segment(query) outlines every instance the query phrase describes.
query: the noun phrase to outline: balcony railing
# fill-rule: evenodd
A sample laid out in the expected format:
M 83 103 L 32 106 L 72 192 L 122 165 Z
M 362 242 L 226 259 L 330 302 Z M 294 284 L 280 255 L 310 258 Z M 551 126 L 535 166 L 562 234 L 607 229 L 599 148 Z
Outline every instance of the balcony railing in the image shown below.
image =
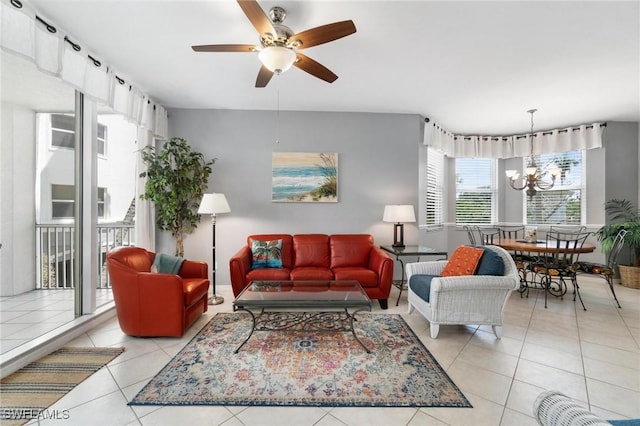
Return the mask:
M 36 288 L 40 289 L 67 288 L 74 288 L 74 275 L 75 251 L 74 247 L 75 239 L 75 229 L 73 224 L 36 224 L 36 265 L 37 279 Z M 133 245 L 134 224 L 114 223 L 112 224 L 100 224 L 97 228 L 97 247 L 98 283 L 97 288 L 102 289 L 111 288 L 106 265 L 106 254 L 115 247 Z

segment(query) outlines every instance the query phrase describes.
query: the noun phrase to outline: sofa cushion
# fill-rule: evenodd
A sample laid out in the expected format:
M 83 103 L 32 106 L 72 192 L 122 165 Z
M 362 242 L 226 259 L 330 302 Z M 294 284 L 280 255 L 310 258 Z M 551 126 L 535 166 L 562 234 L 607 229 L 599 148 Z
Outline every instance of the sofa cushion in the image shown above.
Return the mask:
M 329 237 L 331 253 L 331 269 L 335 272 L 335 268 L 342 267 L 367 267 L 371 250 L 373 246 L 373 236 L 366 234 L 351 234 L 349 235 L 332 235 Z
M 252 281 L 285 281 L 290 279 L 290 269 L 286 268 L 262 268 L 258 269 L 253 269 L 247 273 L 246 278 L 248 283 Z
M 292 258 L 293 247 L 292 240 L 292 236 L 288 234 L 255 234 L 247 237 L 247 245 L 250 249 L 252 246 L 252 241 L 257 240 L 261 241 L 265 241 L 282 240 L 281 253 L 282 267 L 291 269 L 293 265 Z
M 333 280 L 334 276 L 333 272 L 329 268 L 316 267 L 310 266 L 312 267 L 297 267 L 292 270 L 290 274 L 291 280 Z
M 157 253 L 151 266 L 151 272 L 155 273 L 178 274 L 181 266 L 184 260 L 182 257 L 175 256 L 163 253 Z
M 500 276 L 504 275 L 505 265 L 503 259 L 494 251 L 490 249 L 486 249 L 483 247 L 477 247 L 482 249 L 485 251 L 481 257 L 479 264 L 475 273 L 477 275 L 483 275 Z
M 441 276 L 451 276 L 474 275 L 484 251 L 484 250 L 480 248 L 462 245 L 458 247 L 454 252 L 445 266 L 441 273 Z
M 207 294 L 209 286 L 209 282 L 208 279 L 200 278 L 186 278 L 182 280 L 182 284 L 185 297 L 185 306 L 190 306 L 197 301 L 199 301 L 203 296 Z
M 420 274 L 416 275 L 412 275 L 409 281 L 409 287 L 411 291 L 421 298 L 427 302 L 429 302 L 430 294 L 430 290 L 432 279 L 438 276 L 433 275 L 425 275 Z
M 324 234 L 306 234 L 302 235 L 293 235 L 294 259 L 294 268 L 305 267 L 319 267 L 328 269 L 330 265 L 329 236 Z
M 372 287 L 378 287 L 378 276 L 376 272 L 365 267 L 338 267 L 332 269 L 336 280 L 357 280 L 363 288 Z

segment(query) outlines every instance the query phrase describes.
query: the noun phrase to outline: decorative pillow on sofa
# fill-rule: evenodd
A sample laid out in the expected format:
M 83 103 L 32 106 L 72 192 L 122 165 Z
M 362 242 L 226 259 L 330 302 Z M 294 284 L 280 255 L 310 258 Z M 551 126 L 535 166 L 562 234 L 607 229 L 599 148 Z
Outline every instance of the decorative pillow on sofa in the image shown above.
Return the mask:
M 282 239 L 278 240 L 262 241 L 256 240 L 252 241 L 251 251 L 252 253 L 252 269 L 265 268 L 282 268 Z
M 475 273 L 475 275 L 483 275 L 500 276 L 504 275 L 505 265 L 503 259 L 494 251 L 490 249 L 485 249 L 481 245 L 476 247 L 484 250 L 484 253 L 481 258 L 479 264 Z
M 441 276 L 453 276 L 474 275 L 483 254 L 485 250 L 476 247 L 466 246 L 459 246 L 454 252 L 445 266 L 441 273 Z

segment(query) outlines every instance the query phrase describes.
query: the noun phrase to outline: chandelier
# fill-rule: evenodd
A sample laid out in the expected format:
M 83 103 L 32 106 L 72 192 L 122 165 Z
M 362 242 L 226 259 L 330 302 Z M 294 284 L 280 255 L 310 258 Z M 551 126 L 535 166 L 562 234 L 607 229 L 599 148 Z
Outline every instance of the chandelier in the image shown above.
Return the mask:
M 506 170 L 506 175 L 512 188 L 516 190 L 526 190 L 527 195 L 531 197 L 537 194 L 538 190 L 547 190 L 552 188 L 558 175 L 560 175 L 561 170 L 557 167 L 548 167 L 546 171 L 539 171 L 538 167 L 535 162 L 535 158 L 533 146 L 533 115 L 538 109 L 531 109 L 527 111 L 531 116 L 530 146 L 531 150 L 528 165 L 525 169 L 526 177 L 524 177 L 522 186 L 516 186 L 520 173 L 516 170 Z M 551 182 L 546 182 L 542 180 L 548 172 Z

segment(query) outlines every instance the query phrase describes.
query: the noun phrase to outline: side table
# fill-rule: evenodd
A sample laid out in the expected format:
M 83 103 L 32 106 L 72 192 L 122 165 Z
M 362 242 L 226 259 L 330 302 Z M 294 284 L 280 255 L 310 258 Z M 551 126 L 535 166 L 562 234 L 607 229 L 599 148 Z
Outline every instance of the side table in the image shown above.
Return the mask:
M 395 256 L 395 258 L 401 265 L 401 280 L 394 280 L 393 285 L 399 289 L 399 294 L 395 305 L 398 306 L 401 295 L 405 285 L 405 266 L 402 257 L 407 256 L 416 256 L 419 262 L 421 256 L 444 256 L 444 259 L 448 259 L 448 253 L 445 251 L 439 251 L 429 247 L 423 246 L 406 246 L 402 247 L 384 246 L 380 246 L 381 249 Z

